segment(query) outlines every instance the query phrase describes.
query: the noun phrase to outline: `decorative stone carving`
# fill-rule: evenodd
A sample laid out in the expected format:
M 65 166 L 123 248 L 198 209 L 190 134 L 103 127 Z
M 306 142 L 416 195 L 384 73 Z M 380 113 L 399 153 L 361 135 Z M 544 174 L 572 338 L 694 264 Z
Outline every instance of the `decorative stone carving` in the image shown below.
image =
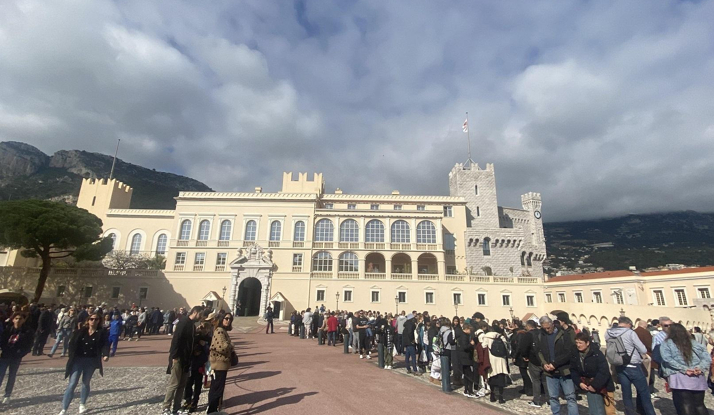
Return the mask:
M 261 293 L 259 315 L 267 308 L 274 265 L 272 261 L 272 249 L 265 252 L 263 248 L 256 243 L 245 249 L 239 249 L 237 258 L 230 263 L 231 275 L 230 291 L 228 303 L 234 313 L 236 313 L 236 305 L 238 297 L 238 293 L 241 282 L 247 278 L 257 278 L 261 284 Z

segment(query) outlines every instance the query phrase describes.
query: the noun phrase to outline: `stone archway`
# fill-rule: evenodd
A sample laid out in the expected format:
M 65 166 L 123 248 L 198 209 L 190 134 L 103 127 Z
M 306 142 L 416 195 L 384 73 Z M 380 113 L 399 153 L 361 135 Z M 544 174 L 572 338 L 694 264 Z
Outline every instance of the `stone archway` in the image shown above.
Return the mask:
M 261 308 L 261 297 L 262 285 L 258 279 L 249 276 L 241 281 L 238 288 L 238 304 L 240 304 L 239 310 L 236 304 L 236 308 L 240 316 L 257 316 L 262 315 L 260 308 Z
M 231 275 L 229 303 L 234 313 L 242 315 L 254 315 L 261 316 L 267 307 L 272 277 L 272 273 L 274 265 L 272 261 L 272 252 L 269 248 L 266 252 L 258 244 L 253 244 L 252 246 L 239 250 L 238 258 L 230 263 Z M 243 307 L 243 301 L 249 301 L 252 306 L 251 311 L 252 313 L 257 306 L 257 314 L 246 314 L 247 308 Z M 240 300 L 242 310 L 238 313 L 237 306 Z M 257 291 L 261 292 L 256 306 L 255 304 L 258 297 Z M 241 293 L 242 286 L 244 293 Z

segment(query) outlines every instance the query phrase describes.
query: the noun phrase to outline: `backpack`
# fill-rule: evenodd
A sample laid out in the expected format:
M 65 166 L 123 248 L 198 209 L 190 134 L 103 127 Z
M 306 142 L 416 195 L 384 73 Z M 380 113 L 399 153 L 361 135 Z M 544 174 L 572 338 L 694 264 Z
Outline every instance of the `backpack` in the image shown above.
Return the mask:
M 503 340 L 502 341 L 502 336 L 498 336 L 493 340 L 490 348 L 489 349 L 490 353 L 495 357 L 502 358 L 508 358 L 508 351 L 506 346 Z
M 612 337 L 606 340 L 606 357 L 608 362 L 613 366 L 627 366 L 630 362 L 635 348 L 633 347 L 632 353 L 628 355 L 624 343 L 622 339 L 623 334 L 617 337 Z

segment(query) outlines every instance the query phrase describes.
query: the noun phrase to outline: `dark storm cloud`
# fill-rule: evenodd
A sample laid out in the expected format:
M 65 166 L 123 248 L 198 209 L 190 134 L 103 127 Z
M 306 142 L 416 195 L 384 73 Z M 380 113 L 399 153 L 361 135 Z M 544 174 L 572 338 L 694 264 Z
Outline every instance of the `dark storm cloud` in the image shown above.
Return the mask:
M 545 219 L 556 220 L 678 209 L 712 210 L 714 169 L 710 160 L 714 150 L 714 52 L 714 2 L 616 2 L 564 3 L 386 2 L 377 0 L 356 2 L 151 2 L 61 2 L 12 1 L 0 3 L 0 140 L 24 140 L 47 152 L 71 148 L 111 153 L 117 137 L 122 139 L 122 159 L 149 167 L 187 174 L 219 190 L 245 190 L 257 185 L 277 191 L 282 171 L 323 171 L 329 190 L 339 187 L 350 193 L 384 193 L 447 194 L 447 174 L 455 162 L 466 160 L 465 138 L 460 128 L 466 110 L 470 113 L 474 160 L 495 163 L 501 204 L 518 206 L 520 193 L 537 190 L 543 194 Z

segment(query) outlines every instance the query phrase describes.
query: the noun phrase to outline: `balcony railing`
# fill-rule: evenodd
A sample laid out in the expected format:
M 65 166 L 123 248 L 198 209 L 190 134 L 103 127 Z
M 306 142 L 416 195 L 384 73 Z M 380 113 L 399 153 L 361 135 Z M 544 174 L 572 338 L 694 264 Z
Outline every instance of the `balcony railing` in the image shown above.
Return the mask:
M 216 265 L 215 270 L 215 271 L 220 272 L 225 271 L 226 267 L 225 265 Z
M 390 243 L 390 249 L 395 250 L 410 250 L 411 248 L 411 244 L 409 243 Z
M 391 277 L 393 280 L 411 280 L 412 278 L 412 274 L 410 273 L 393 273 L 392 272 Z
M 302 266 L 292 266 L 292 272 L 302 272 Z
M 365 273 L 365 279 L 372 280 L 382 280 L 386 279 L 386 273 Z
M 437 244 L 416 244 L 416 250 L 420 250 L 423 251 L 427 250 L 432 251 L 437 250 Z
M 446 275 L 445 278 L 446 281 L 457 282 L 464 282 L 466 277 L 465 275 Z
M 470 282 L 483 283 L 490 283 L 491 281 L 491 277 L 489 276 L 469 275 L 469 280 Z
M 338 272 L 338 279 L 359 279 L 359 273 L 357 272 Z
M 273 248 L 274 247 L 280 247 L 280 241 L 269 241 L 269 247 Z
M 204 267 L 204 265 L 200 265 L 196 264 L 198 265 L 194 265 L 193 270 L 194 271 L 203 271 Z
M 439 275 L 437 274 L 418 274 L 418 278 L 416 278 L 420 281 L 438 281 L 439 277 Z
M 188 246 L 189 241 L 187 240 L 178 240 L 177 242 L 177 246 L 180 247 L 184 247 Z
M 338 248 L 341 249 L 359 249 L 359 242 L 339 242 L 338 244 Z
M 206 247 L 208 245 L 208 241 L 206 240 L 200 240 L 196 241 L 196 246 L 199 247 Z
M 505 283 L 510 284 L 514 282 L 514 278 L 512 277 L 493 277 L 493 282 L 496 283 Z
M 332 242 L 313 242 L 313 248 L 318 249 L 332 249 L 334 245 L 334 243 Z
M 174 271 L 184 271 L 185 269 L 185 265 L 183 264 L 175 264 L 174 267 Z
M 230 241 L 226 240 L 219 240 L 218 243 L 218 247 L 229 247 L 230 245 Z
M 312 278 L 319 279 L 332 279 L 333 275 L 333 273 L 331 272 L 313 272 L 312 274 Z
M 518 279 L 518 283 L 525 284 L 537 284 L 540 282 L 539 279 L 540 278 L 532 277 L 519 277 Z
M 304 242 L 293 242 L 292 244 L 293 248 L 303 248 L 305 244 Z
M 243 247 L 248 247 L 254 244 L 257 241 L 248 240 L 244 240 L 243 243 Z
M 386 246 L 386 244 L 382 242 L 383 243 L 377 243 L 367 242 L 369 243 L 365 243 L 365 249 L 372 250 L 384 250 Z

